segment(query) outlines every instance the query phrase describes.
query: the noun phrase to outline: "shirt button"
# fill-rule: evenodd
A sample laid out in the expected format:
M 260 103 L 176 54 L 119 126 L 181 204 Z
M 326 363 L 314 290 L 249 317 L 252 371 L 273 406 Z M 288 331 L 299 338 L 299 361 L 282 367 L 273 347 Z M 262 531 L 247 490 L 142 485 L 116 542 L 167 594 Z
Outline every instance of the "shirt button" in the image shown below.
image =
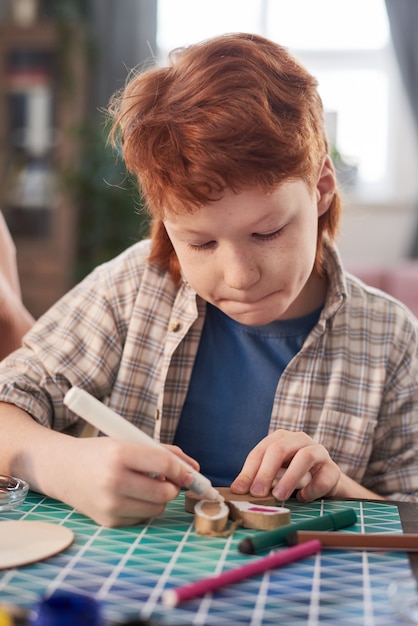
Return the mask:
M 172 321 L 170 327 L 170 331 L 175 333 L 179 331 L 181 329 L 182 325 L 179 321 Z

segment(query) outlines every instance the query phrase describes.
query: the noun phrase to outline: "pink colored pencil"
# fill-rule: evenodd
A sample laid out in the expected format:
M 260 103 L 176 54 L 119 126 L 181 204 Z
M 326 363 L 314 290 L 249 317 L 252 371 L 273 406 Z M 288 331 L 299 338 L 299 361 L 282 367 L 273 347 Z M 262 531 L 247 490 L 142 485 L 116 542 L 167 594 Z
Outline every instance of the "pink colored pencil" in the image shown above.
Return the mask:
M 165 591 L 162 597 L 163 604 L 170 607 L 174 607 L 181 603 L 204 595 L 207 593 L 275 568 L 283 566 L 317 553 L 321 550 L 323 544 L 318 540 L 311 540 L 289 548 L 246 564 L 242 566 L 228 570 L 218 575 L 187 584 L 183 586 Z

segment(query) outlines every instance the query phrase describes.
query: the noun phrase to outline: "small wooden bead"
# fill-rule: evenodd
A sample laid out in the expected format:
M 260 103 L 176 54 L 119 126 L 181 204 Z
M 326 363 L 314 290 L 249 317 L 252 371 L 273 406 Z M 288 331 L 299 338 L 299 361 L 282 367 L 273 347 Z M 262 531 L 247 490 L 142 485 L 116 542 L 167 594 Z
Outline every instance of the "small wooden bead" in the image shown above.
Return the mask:
M 228 507 L 225 503 L 216 501 L 200 500 L 195 506 L 194 512 L 195 516 L 195 529 L 198 534 L 207 535 L 215 535 L 224 532 L 226 528 L 230 511 Z

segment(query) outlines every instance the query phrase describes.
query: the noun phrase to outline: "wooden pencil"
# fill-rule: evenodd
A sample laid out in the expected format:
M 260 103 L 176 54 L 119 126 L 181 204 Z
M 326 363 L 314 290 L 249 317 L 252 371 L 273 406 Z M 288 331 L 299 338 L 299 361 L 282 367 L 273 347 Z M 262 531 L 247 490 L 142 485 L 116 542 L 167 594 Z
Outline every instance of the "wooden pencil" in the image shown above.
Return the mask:
M 288 538 L 288 544 L 293 545 L 301 544 L 306 541 L 319 540 L 324 549 L 374 550 L 389 551 L 418 552 L 418 534 L 384 534 L 344 532 L 308 531 L 297 531 Z

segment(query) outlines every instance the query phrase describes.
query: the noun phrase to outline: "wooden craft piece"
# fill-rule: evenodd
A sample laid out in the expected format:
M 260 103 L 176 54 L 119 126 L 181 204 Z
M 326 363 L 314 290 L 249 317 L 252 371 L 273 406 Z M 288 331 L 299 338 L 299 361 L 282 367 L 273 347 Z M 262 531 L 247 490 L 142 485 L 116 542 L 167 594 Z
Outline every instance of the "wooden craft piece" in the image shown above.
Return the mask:
M 256 497 L 249 494 L 238 495 L 232 492 L 230 488 L 226 487 L 216 487 L 217 491 L 223 496 L 226 503 L 232 500 L 235 501 L 244 501 L 256 504 L 270 506 L 275 506 L 277 502 L 276 498 L 271 493 L 267 496 L 263 497 Z M 185 492 L 185 510 L 190 513 L 194 513 L 196 503 L 200 501 L 202 498 L 190 490 Z
M 74 535 L 71 529 L 48 522 L 26 520 L 0 521 L 0 569 L 12 568 L 36 562 L 57 554 L 67 548 L 74 541 Z
M 239 520 L 239 525 L 245 528 L 263 530 L 270 530 L 290 523 L 291 514 L 289 509 L 282 507 L 261 505 L 242 501 L 229 501 L 228 505 L 230 509 L 230 516 L 232 520 Z
M 229 508 L 225 503 L 216 501 L 201 500 L 196 503 L 194 511 L 195 517 L 195 529 L 198 534 L 207 535 L 216 535 L 225 531 L 230 512 Z

